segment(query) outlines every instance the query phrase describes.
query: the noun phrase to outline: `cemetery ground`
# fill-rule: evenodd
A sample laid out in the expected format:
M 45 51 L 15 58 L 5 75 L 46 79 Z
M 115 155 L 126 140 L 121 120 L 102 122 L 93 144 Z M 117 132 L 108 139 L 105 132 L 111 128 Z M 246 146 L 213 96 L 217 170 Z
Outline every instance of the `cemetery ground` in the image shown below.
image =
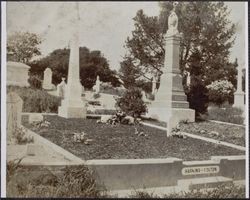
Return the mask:
M 47 127 L 42 127 L 26 123 L 23 124 L 28 128 L 45 138 L 67 150 L 77 156 L 85 160 L 98 159 L 132 159 L 155 158 L 159 158 L 176 157 L 185 160 L 206 160 L 210 158 L 210 156 L 223 155 L 242 155 L 244 152 L 231 148 L 195 139 L 189 137 L 185 138 L 171 137 L 167 138 L 165 131 L 142 125 L 138 127 L 139 132 L 144 132 L 140 135 L 135 133 L 135 129 L 134 126 L 119 124 L 113 126 L 109 124 L 98 124 L 96 119 L 66 119 L 56 116 L 45 115 L 43 119 L 51 124 Z M 231 131 L 233 132 L 237 130 L 240 137 L 236 143 L 244 144 L 244 130 L 235 128 L 231 130 L 223 125 L 218 125 L 216 124 L 211 127 L 209 122 L 201 125 L 194 123 L 190 124 L 186 124 L 181 128 L 191 133 L 202 130 L 218 130 L 222 133 L 230 136 L 228 140 L 234 141 L 233 140 Z M 86 137 L 90 140 L 89 144 L 79 143 L 73 141 L 74 133 L 80 133 L 82 132 L 86 133 Z M 195 126 L 200 126 L 199 129 Z M 223 136 L 218 135 L 219 138 Z
M 84 160 L 101 159 L 107 160 L 116 159 L 139 159 L 158 158 L 163 159 L 173 157 L 182 159 L 184 161 L 193 161 L 195 162 L 208 160 L 213 156 L 227 156 L 244 155 L 245 152 L 219 144 L 215 144 L 201 140 L 188 137 L 184 138 L 176 137 L 166 137 L 166 131 L 144 125 L 137 126 L 138 131 L 144 134 L 135 134 L 135 127 L 131 125 L 118 124 L 114 125 L 97 123 L 97 119 L 67 119 L 57 116 L 57 108 L 60 102 L 58 98 L 49 94 L 45 91 L 26 88 L 21 89 L 14 88 L 24 100 L 23 116 L 22 125 L 74 155 L 80 159 Z M 78 180 L 73 174 L 78 174 L 74 171 L 61 176 L 54 176 L 47 180 L 42 178 L 41 182 L 37 181 L 24 184 L 17 190 L 12 191 L 13 187 L 10 186 L 9 196 L 16 197 L 42 197 L 46 193 L 47 197 L 113 197 L 95 185 L 95 181 L 92 179 Z M 180 125 L 180 131 L 228 142 L 238 145 L 244 146 L 245 135 L 244 137 L 245 128 L 238 126 L 219 124 L 208 121 L 189 123 L 183 121 Z M 234 185 L 228 186 L 223 186 L 213 189 L 209 188 L 207 192 L 197 190 L 184 193 L 175 193 L 166 195 L 163 197 L 213 197 L 217 198 L 228 197 L 244 197 L 245 193 L 245 188 Z M 39 123 L 28 123 L 27 117 L 24 112 L 34 112 L 39 115 L 43 115 L 43 119 L 42 123 L 49 122 L 46 126 L 40 126 Z M 157 197 L 158 193 L 135 191 L 130 197 L 146 198 L 147 197 Z M 88 143 L 74 142 L 74 133 L 82 133 L 86 133 L 86 137 L 89 141 Z M 91 111 L 91 114 L 112 114 L 115 110 L 104 109 L 99 111 Z M 163 127 L 167 125 L 163 122 L 143 119 L 143 122 L 157 125 Z M 59 184 L 66 175 L 67 174 L 72 178 L 64 184 Z M 77 180 L 79 186 L 75 190 L 70 186 Z M 43 160 L 49 162 L 53 160 L 53 154 L 49 160 L 46 154 Z M 65 159 L 55 155 L 59 159 L 70 165 L 70 161 L 65 162 Z M 32 156 L 35 161 L 36 156 Z M 15 179 L 11 178 L 13 183 Z M 29 175 L 32 172 L 28 171 Z M 24 177 L 19 180 L 24 180 Z M 37 149 L 36 152 L 41 150 Z M 48 114 L 49 112 L 53 115 Z
M 245 146 L 245 127 L 243 126 L 238 126 L 226 124 L 219 124 L 215 122 L 204 120 L 205 121 L 201 121 L 193 123 L 184 122 L 180 123 L 179 131 L 180 129 L 180 131 L 189 133 L 209 138 L 234 144 L 236 145 Z M 152 120 L 146 119 L 148 120 L 143 120 L 147 123 L 162 127 L 166 127 L 166 123 L 155 120 L 150 119 Z

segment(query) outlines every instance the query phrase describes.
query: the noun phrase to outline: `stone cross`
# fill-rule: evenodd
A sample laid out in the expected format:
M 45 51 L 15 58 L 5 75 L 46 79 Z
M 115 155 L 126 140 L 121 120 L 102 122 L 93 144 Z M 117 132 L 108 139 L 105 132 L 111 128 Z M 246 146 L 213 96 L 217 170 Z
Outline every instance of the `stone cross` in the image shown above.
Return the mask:
M 79 12 L 79 2 L 76 2 L 75 7 L 76 5 L 75 9 L 76 13 L 74 22 L 72 24 L 73 31 L 72 34 L 72 38 L 70 42 L 70 55 L 69 59 L 68 76 L 66 89 L 66 93 L 65 97 L 62 101 L 61 105 L 58 110 L 58 116 L 60 116 L 66 118 L 86 118 L 86 103 L 83 96 L 82 98 L 82 86 L 80 82 L 80 73 L 79 46 L 80 42 L 79 37 L 79 25 L 80 21 Z
M 52 79 L 52 70 L 50 68 L 46 68 L 46 70 L 44 72 L 43 87 L 43 89 L 50 90 L 54 89 L 53 88 Z
M 18 94 L 14 92 L 11 92 L 7 94 L 7 141 L 10 141 L 14 134 L 16 129 L 21 126 L 21 116 L 23 104 L 23 101 Z

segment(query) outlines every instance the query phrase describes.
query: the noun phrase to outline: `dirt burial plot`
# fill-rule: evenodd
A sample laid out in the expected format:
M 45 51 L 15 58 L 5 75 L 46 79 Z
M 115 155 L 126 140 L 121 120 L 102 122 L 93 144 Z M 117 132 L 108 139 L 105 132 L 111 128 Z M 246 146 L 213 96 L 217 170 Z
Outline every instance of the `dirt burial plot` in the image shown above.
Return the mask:
M 93 159 L 126 159 L 161 158 L 174 157 L 181 158 L 184 160 L 205 160 L 210 158 L 210 156 L 237 155 L 243 155 L 244 152 L 235 149 L 214 144 L 191 138 L 185 138 L 187 139 L 173 137 L 167 138 L 165 131 L 145 126 L 141 127 L 140 131 L 143 131 L 146 136 L 140 136 L 136 135 L 133 126 L 123 125 L 112 126 L 107 124 L 97 124 L 95 119 L 66 119 L 56 116 L 45 116 L 44 119 L 50 122 L 49 127 L 37 127 L 24 123 L 24 125 L 38 134 L 69 151 L 79 157 L 86 160 Z M 87 135 L 87 138 L 93 140 L 89 145 L 74 142 L 73 137 L 74 133 L 79 133 L 84 131 Z

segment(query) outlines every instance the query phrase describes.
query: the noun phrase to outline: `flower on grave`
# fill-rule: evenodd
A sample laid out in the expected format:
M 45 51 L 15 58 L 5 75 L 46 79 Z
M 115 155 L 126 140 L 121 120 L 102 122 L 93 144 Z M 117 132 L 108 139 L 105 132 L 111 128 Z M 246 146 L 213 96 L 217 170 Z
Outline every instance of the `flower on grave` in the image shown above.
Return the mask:
M 32 143 L 34 142 L 34 140 L 33 136 L 25 135 L 27 134 L 27 130 L 26 128 L 21 126 L 21 127 L 16 128 L 15 132 L 14 133 L 14 137 L 17 144 L 21 144 Z
M 87 133 L 82 132 L 80 133 L 74 133 L 74 134 L 73 138 L 74 142 L 84 143 L 90 139 L 87 139 L 86 134 Z

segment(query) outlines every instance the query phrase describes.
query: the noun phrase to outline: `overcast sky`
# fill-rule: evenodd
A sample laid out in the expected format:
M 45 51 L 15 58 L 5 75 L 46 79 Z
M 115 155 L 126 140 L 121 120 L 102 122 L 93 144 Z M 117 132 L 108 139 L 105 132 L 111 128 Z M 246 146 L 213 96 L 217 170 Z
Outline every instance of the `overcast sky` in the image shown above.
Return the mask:
M 159 16 L 159 9 L 158 2 L 79 2 L 80 6 L 80 16 L 81 20 L 80 25 L 80 46 L 85 46 L 92 50 L 100 50 L 109 61 L 111 69 L 119 69 L 119 64 L 125 53 L 124 45 L 127 37 L 131 35 L 131 32 L 134 28 L 132 19 L 136 14 L 137 10 L 143 9 L 146 14 L 150 16 Z M 9 34 L 15 31 L 28 31 L 42 35 L 43 41 L 40 47 L 43 55 L 44 56 L 56 49 L 68 46 L 71 33 L 71 21 L 75 14 L 74 7 L 74 3 L 68 2 L 7 2 L 7 11 L 6 15 L 7 19 L 7 33 Z M 237 24 L 237 37 L 231 55 L 231 60 L 233 60 L 237 57 L 240 64 L 244 65 L 245 49 L 245 29 L 244 2 L 227 2 L 228 7 L 231 9 L 230 20 Z

